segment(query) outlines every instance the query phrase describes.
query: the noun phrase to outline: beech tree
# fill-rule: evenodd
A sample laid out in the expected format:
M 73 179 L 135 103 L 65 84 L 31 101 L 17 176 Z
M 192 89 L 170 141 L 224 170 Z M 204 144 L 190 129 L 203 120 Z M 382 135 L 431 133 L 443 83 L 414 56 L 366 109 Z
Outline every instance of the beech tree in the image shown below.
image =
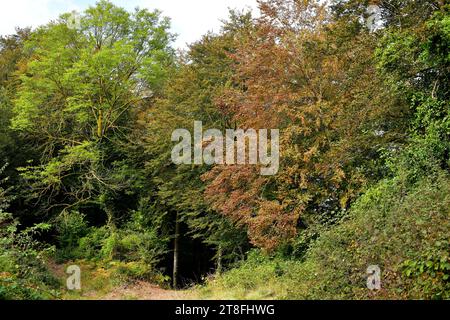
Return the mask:
M 168 31 L 169 20 L 161 17 L 158 11 L 137 10 L 131 14 L 107 1 L 99 1 L 95 7 L 90 7 L 80 17 L 79 26 L 68 24 L 69 14 L 64 15 L 57 21 L 44 26 L 33 32 L 25 45 L 28 58 L 20 78 L 21 82 L 15 100 L 12 127 L 26 136 L 33 138 L 42 155 L 39 163 L 22 169 L 23 175 L 31 183 L 32 195 L 46 212 L 53 210 L 57 212 L 89 203 L 98 204 L 107 214 L 111 223 L 113 219 L 113 210 L 108 204 L 108 198 L 126 188 L 130 182 L 129 175 L 133 173 L 126 161 L 126 155 L 122 145 L 133 142 L 129 140 L 138 113 L 147 103 L 157 96 L 166 77 L 166 68 L 172 60 L 172 50 L 168 47 L 173 37 Z
M 333 221 L 363 189 L 371 181 L 375 181 L 383 166 L 375 164 L 383 148 L 405 139 L 401 132 L 405 129 L 398 120 L 406 106 L 399 102 L 377 74 L 372 62 L 377 40 L 356 17 L 333 20 L 325 4 L 315 1 L 273 1 L 259 1 L 262 14 L 255 27 L 256 31 L 240 44 L 233 56 L 238 67 L 233 80 L 241 86 L 228 87 L 217 101 L 217 106 L 241 128 L 281 128 L 281 173 L 272 177 L 260 177 L 254 167 L 235 166 L 217 167 L 203 177 L 209 182 L 205 195 L 214 208 L 249 228 L 249 234 L 253 244 L 270 251 L 294 239 L 300 226 L 310 226 L 327 221 Z

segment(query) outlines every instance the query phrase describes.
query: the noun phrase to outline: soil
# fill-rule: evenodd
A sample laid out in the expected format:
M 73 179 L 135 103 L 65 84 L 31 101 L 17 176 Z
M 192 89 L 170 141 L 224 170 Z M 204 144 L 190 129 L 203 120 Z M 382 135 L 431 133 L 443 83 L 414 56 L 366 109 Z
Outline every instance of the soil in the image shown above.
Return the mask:
M 125 300 L 129 299 L 144 300 L 180 300 L 186 298 L 186 293 L 182 291 L 179 291 L 163 289 L 157 286 L 147 282 L 139 281 L 132 285 L 119 287 L 114 289 L 114 290 L 103 297 L 102 296 L 102 300 Z

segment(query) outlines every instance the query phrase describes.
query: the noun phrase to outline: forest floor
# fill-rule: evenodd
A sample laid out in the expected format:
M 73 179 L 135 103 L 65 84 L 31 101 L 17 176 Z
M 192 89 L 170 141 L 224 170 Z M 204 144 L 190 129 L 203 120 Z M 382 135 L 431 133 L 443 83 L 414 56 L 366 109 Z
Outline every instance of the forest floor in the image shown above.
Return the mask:
M 65 288 L 65 284 L 69 275 L 64 272 L 69 264 L 58 264 L 54 262 L 49 262 L 48 266 L 50 270 L 56 278 L 60 279 L 62 286 L 60 298 L 64 300 L 180 300 L 193 299 L 193 293 L 189 290 L 175 290 L 167 289 L 155 284 L 145 281 L 137 281 L 129 282 L 119 281 L 112 276 L 108 270 L 93 264 L 77 261 L 76 265 L 79 265 L 82 271 L 81 280 L 81 290 L 70 291 Z
M 135 283 L 130 285 L 123 285 L 115 288 L 107 294 L 101 297 L 101 300 L 181 300 L 186 298 L 187 294 L 183 291 L 179 291 L 164 289 L 156 285 L 143 281 L 139 281 Z

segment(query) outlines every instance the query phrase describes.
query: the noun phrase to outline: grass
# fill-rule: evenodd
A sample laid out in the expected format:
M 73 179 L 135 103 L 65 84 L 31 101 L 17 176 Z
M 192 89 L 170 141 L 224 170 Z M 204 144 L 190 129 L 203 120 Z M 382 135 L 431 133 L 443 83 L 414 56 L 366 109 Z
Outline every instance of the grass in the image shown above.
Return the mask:
M 165 296 L 170 297 L 182 296 L 188 299 L 187 292 L 178 292 L 164 289 L 165 276 L 157 275 L 151 278 L 142 278 L 139 273 L 140 269 L 139 263 L 133 262 L 123 263 L 125 262 L 111 261 L 110 262 L 100 261 L 77 260 L 72 262 L 68 262 L 62 265 L 52 264 L 51 268 L 54 274 L 59 278 L 61 283 L 60 298 L 64 300 L 87 300 L 116 299 L 127 300 L 150 299 L 158 299 Z M 71 265 L 76 265 L 80 267 L 81 271 L 81 290 L 68 290 L 65 282 L 69 275 L 64 272 Z
M 96 263 L 82 260 L 71 262 L 69 262 L 63 265 L 57 265 L 52 269 L 61 281 L 61 299 L 66 300 L 94 300 L 102 297 L 109 293 L 115 286 L 119 284 L 117 279 L 113 275 L 113 271 L 107 269 L 103 266 Z M 81 271 L 81 290 L 68 290 L 65 282 L 68 276 L 65 271 L 69 265 L 76 265 L 80 267 Z

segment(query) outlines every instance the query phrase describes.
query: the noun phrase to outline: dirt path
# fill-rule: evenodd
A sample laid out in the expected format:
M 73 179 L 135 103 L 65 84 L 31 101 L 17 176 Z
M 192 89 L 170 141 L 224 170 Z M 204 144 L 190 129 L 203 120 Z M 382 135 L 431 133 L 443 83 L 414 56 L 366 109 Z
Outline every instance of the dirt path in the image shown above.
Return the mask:
M 183 291 L 178 291 L 163 289 L 155 285 L 142 281 L 140 281 L 132 285 L 127 285 L 113 289 L 114 290 L 100 299 L 105 300 L 126 300 L 130 299 L 143 300 L 176 300 L 187 299 L 187 294 Z

